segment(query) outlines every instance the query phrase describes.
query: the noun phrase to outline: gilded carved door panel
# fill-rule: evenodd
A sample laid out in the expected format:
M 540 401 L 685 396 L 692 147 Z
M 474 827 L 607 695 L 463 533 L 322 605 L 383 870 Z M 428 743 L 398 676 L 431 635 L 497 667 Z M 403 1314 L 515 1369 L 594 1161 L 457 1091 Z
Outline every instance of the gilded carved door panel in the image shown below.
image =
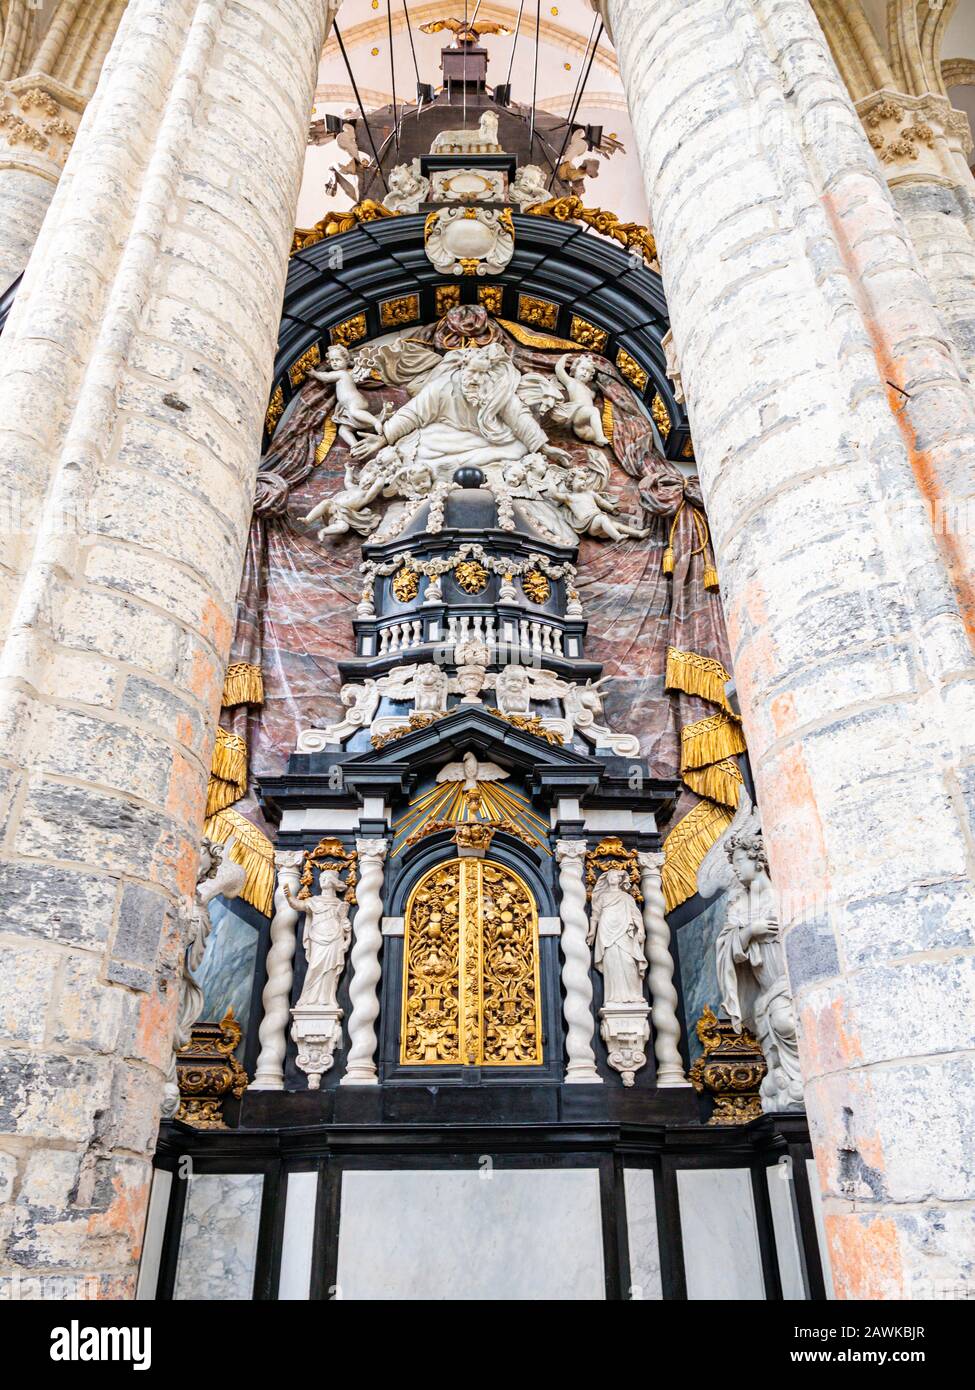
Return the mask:
M 427 872 L 414 888 L 406 907 L 401 1062 L 413 1065 L 539 1065 L 542 1059 L 537 908 L 526 883 L 508 867 L 490 860 L 464 858 L 446 862 Z

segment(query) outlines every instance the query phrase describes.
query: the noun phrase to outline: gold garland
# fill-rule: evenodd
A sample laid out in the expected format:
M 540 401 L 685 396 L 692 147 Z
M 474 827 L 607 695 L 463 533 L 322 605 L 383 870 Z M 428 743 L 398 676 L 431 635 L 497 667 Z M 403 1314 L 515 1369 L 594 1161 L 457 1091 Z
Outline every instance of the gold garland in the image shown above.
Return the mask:
M 747 751 L 740 724 L 734 717 L 724 712 L 720 712 L 684 726 L 681 731 L 681 775 L 689 769 L 700 769 Z
M 724 687 L 732 678 L 722 664 L 715 659 L 692 651 L 686 651 L 669 645 L 667 652 L 665 690 L 680 690 L 687 694 L 701 697 L 721 707 L 729 713 L 733 713 Z
M 548 216 L 562 222 L 578 221 L 615 240 L 626 248 L 640 254 L 651 269 L 659 270 L 658 255 L 654 237 L 647 227 L 634 223 L 623 223 L 612 211 L 585 207 L 580 198 L 571 195 L 544 201 L 526 209 L 527 214 L 533 216 Z
M 246 878 L 240 896 L 268 918 L 272 915 L 275 880 L 274 849 L 271 841 L 240 813 L 230 809 L 223 809 L 208 817 L 204 826 L 204 836 L 222 844 L 234 836 L 235 842 L 230 851 L 230 859 L 245 868 Z
M 700 796 L 736 809 L 744 778 L 734 758 L 728 758 L 704 768 L 698 769 L 688 769 L 683 772 L 682 779 L 689 788 Z
M 359 224 L 401 215 L 370 199 L 366 199 L 347 211 L 330 213 L 310 229 L 295 228 L 291 249 L 291 254 L 314 245 L 326 238 L 349 231 Z
M 671 831 L 663 843 L 664 861 L 662 872 L 662 885 L 668 913 L 695 894 L 697 890 L 696 873 L 705 855 L 734 819 L 731 811 L 710 801 L 701 801 Z
M 260 666 L 245 662 L 235 662 L 228 665 L 225 675 L 221 704 L 225 709 L 244 704 L 263 704 L 264 698 L 262 672 Z
M 247 787 L 247 747 L 243 737 L 228 731 L 221 726 L 218 730 L 212 759 L 210 776 L 208 784 L 206 813 L 209 817 L 224 809 L 244 795 Z

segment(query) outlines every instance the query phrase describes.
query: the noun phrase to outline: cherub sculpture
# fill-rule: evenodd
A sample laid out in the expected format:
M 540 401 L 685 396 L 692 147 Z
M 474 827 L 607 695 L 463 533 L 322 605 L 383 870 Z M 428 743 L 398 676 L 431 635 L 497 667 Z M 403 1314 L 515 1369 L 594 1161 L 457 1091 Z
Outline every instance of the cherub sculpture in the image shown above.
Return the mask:
M 389 485 L 389 478 L 386 470 L 378 459 L 362 466 L 357 481 L 352 465 L 347 466 L 345 472 L 345 488 L 320 502 L 305 516 L 299 519 L 307 525 L 324 518 L 327 523 L 317 531 L 317 539 L 322 540 L 329 535 L 341 535 L 353 531 L 361 535 L 368 535 L 379 525 L 381 517 L 369 507 Z
M 546 177 L 542 167 L 532 164 L 528 164 L 519 168 L 514 179 L 509 187 L 509 200 L 516 204 L 523 213 L 526 209 L 549 198 L 550 194 L 546 184 Z
M 420 204 L 426 200 L 429 194 L 430 180 L 421 174 L 419 159 L 414 159 L 411 164 L 402 164 L 394 166 L 388 174 L 388 190 L 383 200 L 383 205 L 391 211 L 402 214 L 410 214 L 418 212 Z
M 326 368 L 311 369 L 309 375 L 320 382 L 335 385 L 336 402 L 332 414 L 333 423 L 338 427 L 338 435 L 350 449 L 359 443 L 358 435 L 365 433 L 375 435 L 381 424 L 392 412 L 392 406 L 387 403 L 378 417 L 371 412 L 365 395 L 360 391 L 357 383 L 368 378 L 371 369 L 364 363 L 354 363 L 350 351 L 342 344 L 333 344 L 326 352 Z
M 595 362 L 589 354 L 577 354 L 569 367 L 570 353 L 565 353 L 555 362 L 554 373 L 565 392 L 566 400 L 552 408 L 550 419 L 555 423 L 567 425 L 578 439 L 586 443 L 605 447 L 610 443 L 603 431 L 600 413 L 595 403 L 595 396 L 590 383 L 594 380 L 596 371 Z
M 570 474 L 566 489 L 553 489 L 550 495 L 566 508 L 570 525 L 577 534 L 588 534 L 594 537 L 617 541 L 629 538 L 644 538 L 649 531 L 619 517 L 620 509 L 616 501 L 600 490 L 600 484 L 605 485 L 605 474 L 600 470 L 584 468 Z

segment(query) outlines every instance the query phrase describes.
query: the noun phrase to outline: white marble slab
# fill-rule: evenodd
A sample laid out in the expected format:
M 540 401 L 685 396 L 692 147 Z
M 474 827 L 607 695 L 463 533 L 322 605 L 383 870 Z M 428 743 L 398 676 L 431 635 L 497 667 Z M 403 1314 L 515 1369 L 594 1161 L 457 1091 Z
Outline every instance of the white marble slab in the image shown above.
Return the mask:
M 650 1169 L 625 1167 L 624 1172 L 624 1183 L 630 1268 L 630 1288 L 623 1295 L 635 1301 L 663 1299 L 653 1173 Z
M 486 1164 L 477 1170 L 346 1171 L 342 1180 L 336 1296 L 345 1299 L 396 1300 L 600 1300 L 605 1294 L 598 1170 L 594 1169 L 499 1170 Z
M 177 1300 L 248 1300 L 252 1299 L 264 1175 L 259 1174 L 196 1174 L 189 1179 L 173 1298 Z
M 677 1179 L 688 1300 L 764 1300 L 766 1296 L 763 1278 L 750 1171 L 740 1169 L 679 1169 Z
M 155 1169 L 153 1176 L 137 1284 L 136 1301 L 155 1300 L 166 1223 L 173 1178 L 171 1170 Z
M 809 1296 L 806 1288 L 799 1237 L 798 1214 L 790 1161 L 784 1160 L 766 1169 L 766 1177 L 769 1193 L 774 1235 L 783 1299 L 787 1301 L 806 1300 Z
M 309 1299 L 315 1227 L 318 1175 L 316 1171 L 292 1172 L 288 1174 L 281 1263 L 278 1292 L 278 1300 L 305 1300 Z

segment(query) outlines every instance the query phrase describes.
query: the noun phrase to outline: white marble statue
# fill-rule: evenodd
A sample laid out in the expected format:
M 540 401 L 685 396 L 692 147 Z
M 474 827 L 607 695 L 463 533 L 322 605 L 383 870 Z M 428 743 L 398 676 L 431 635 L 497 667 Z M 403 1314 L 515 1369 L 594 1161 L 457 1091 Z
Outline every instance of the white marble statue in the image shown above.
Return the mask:
M 569 367 L 571 354 L 565 352 L 557 361 L 554 368 L 554 374 L 564 391 L 566 399 L 551 410 L 550 417 L 553 422 L 568 426 L 576 437 L 583 442 L 606 447 L 609 443 L 603 430 L 600 412 L 595 403 L 595 395 L 590 383 L 595 379 L 596 367 L 593 358 L 588 354 L 577 354 Z
M 436 783 L 460 783 L 464 792 L 476 792 L 478 782 L 498 781 L 508 779 L 509 773 L 496 764 L 489 762 L 480 762 L 474 753 L 468 749 L 461 761 L 450 762 L 440 769 L 436 777 Z
M 357 461 L 372 458 L 385 445 L 395 445 L 401 458 L 413 465 L 427 465 L 437 482 L 448 482 L 459 466 L 481 467 L 489 481 L 501 482 L 505 464 L 536 452 L 569 464 L 569 455 L 549 443 L 545 432 L 519 394 L 521 375 L 501 343 L 479 348 L 457 349 L 447 353 L 430 373 L 414 397 L 378 426 L 378 434 L 367 434 L 352 451 Z
M 339 436 L 350 449 L 356 445 L 361 433 L 375 433 L 381 420 L 390 414 L 392 408 L 387 403 L 378 417 L 370 411 L 368 400 L 359 389 L 358 382 L 369 378 L 371 368 L 364 362 L 354 362 L 348 349 L 340 344 L 334 344 L 326 350 L 326 367 L 312 369 L 308 375 L 323 383 L 335 386 L 336 402 L 331 417 Z
M 368 535 L 378 527 L 382 517 L 369 506 L 391 486 L 388 470 L 377 460 L 362 467 L 357 476 L 351 462 L 345 469 L 345 488 L 323 499 L 299 520 L 310 525 L 323 518 L 326 524 L 317 530 L 317 539 L 322 540 L 329 536 L 346 534 L 352 531 L 364 536 Z
M 498 674 L 495 681 L 495 688 L 498 706 L 503 714 L 526 716 L 530 714 L 532 690 L 531 683 L 527 669 L 517 663 L 509 663 Z
M 707 897 L 724 888 L 728 891 L 726 917 L 715 944 L 715 961 L 722 1008 L 739 1033 L 746 1026 L 759 1039 L 769 1070 L 760 1090 L 765 1111 L 778 1111 L 802 1106 L 803 1096 L 794 1007 L 789 987 L 775 895 L 770 879 L 757 813 L 744 789 L 734 821 L 708 853 L 698 871 L 698 890 Z
M 414 711 L 421 713 L 445 713 L 447 706 L 449 679 L 444 669 L 431 662 L 417 665 L 413 682 L 414 696 Z
M 547 200 L 551 196 L 546 184 L 546 176 L 542 167 L 532 164 L 527 164 L 517 169 L 516 175 L 509 188 L 509 200 L 516 204 L 522 212 L 534 205 Z
M 307 962 L 307 969 L 300 997 L 295 1010 L 310 1006 L 333 1008 L 337 1006 L 337 989 L 351 939 L 352 932 L 348 904 L 337 895 L 344 885 L 340 875 L 335 870 L 323 870 L 319 877 L 319 893 L 306 899 L 293 898 L 290 888 L 285 884 L 284 893 L 292 909 L 306 916 L 302 940 Z
M 608 469 L 600 456 L 597 467 L 577 469 L 570 474 L 566 488 L 553 488 L 550 496 L 566 508 L 570 525 L 579 535 L 588 534 L 594 537 L 617 541 L 629 538 L 644 538 L 649 531 L 621 517 L 619 504 L 603 490 L 608 479 Z M 590 453 L 591 462 L 596 462 L 596 456 Z
M 394 166 L 387 175 L 388 190 L 382 201 L 384 206 L 394 212 L 401 214 L 416 214 L 421 204 L 429 199 L 430 180 L 421 173 L 419 159 L 414 159 L 411 164 L 402 164 Z
M 438 133 L 431 144 L 430 153 L 503 153 L 501 147 L 498 143 L 498 114 L 489 110 L 482 113 L 477 127 L 448 129 Z
M 644 1004 L 643 983 L 647 962 L 644 948 L 645 930 L 642 912 L 628 889 L 628 881 L 624 870 L 610 869 L 602 872 L 592 892 L 592 913 L 588 941 L 594 948 L 594 962 L 604 979 L 604 1004 L 609 1005 Z

